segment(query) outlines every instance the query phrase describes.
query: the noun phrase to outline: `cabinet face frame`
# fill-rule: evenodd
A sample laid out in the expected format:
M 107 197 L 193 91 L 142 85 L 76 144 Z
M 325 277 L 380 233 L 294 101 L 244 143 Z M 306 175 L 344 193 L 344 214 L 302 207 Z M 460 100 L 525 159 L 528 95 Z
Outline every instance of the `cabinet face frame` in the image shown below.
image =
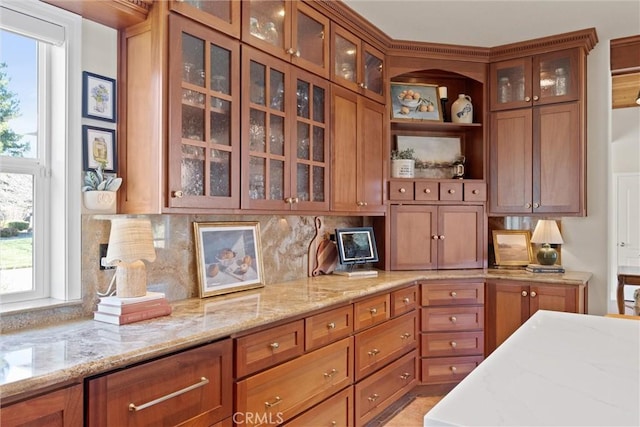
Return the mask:
M 225 4 L 229 14 L 229 21 L 221 17 L 198 8 L 183 0 L 170 0 L 170 9 L 211 27 L 223 32 L 235 38 L 240 38 L 240 28 L 241 2 L 234 0 L 218 0 L 215 2 L 205 2 L 211 4 Z

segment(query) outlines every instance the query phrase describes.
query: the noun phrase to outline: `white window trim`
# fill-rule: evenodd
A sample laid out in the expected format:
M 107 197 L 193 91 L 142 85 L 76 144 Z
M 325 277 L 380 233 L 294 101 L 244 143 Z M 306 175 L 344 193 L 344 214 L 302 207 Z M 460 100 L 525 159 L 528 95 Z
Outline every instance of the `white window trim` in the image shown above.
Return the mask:
M 50 72 L 54 77 L 66 69 L 65 85 L 52 85 L 50 95 L 64 100 L 67 109 L 54 109 L 48 119 L 51 124 L 50 135 L 53 149 L 46 150 L 43 154 L 47 156 L 53 172 L 49 178 L 51 191 L 46 192 L 50 199 L 50 210 L 44 218 L 45 225 L 50 231 L 50 238 L 43 251 L 48 252 L 48 268 L 44 269 L 46 276 L 37 280 L 49 281 L 44 285 L 48 287 L 51 303 L 78 300 L 82 297 L 81 276 L 81 182 L 82 178 L 81 109 L 81 65 L 82 17 L 35 0 L 0 0 L 0 5 L 5 5 L 16 11 L 62 26 L 65 34 L 66 54 L 60 55 L 61 49 L 52 49 L 51 68 Z M 13 295 L 2 296 L 2 312 L 10 311 L 16 300 Z M 23 300 L 16 308 L 25 304 Z

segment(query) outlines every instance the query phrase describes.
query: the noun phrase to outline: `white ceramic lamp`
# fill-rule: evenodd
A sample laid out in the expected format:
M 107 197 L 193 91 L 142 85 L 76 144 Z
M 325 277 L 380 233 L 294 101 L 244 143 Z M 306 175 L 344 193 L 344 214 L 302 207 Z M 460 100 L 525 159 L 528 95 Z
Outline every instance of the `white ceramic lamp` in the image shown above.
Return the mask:
M 113 218 L 111 222 L 110 238 L 106 256 L 106 262 L 117 267 L 115 275 L 116 281 L 116 296 L 126 298 L 144 296 L 147 292 L 146 269 L 143 259 L 153 263 L 156 257 L 155 249 L 153 243 L 153 235 L 150 221 L 146 219 L 130 218 Z
M 542 246 L 537 254 L 538 263 L 542 265 L 553 265 L 557 262 L 558 255 L 555 249 L 550 247 L 551 244 L 563 244 L 563 240 L 556 221 L 552 220 L 539 220 L 537 224 L 531 239 L 531 243 L 542 244 Z

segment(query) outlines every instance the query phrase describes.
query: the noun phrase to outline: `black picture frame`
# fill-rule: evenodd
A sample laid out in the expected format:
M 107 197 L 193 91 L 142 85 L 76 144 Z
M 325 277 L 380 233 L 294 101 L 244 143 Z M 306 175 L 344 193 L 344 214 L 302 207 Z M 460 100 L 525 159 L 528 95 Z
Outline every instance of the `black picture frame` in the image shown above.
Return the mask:
M 114 79 L 85 71 L 83 72 L 82 109 L 82 117 L 111 122 L 116 122 L 116 80 Z
M 335 231 L 339 262 L 343 265 L 348 265 L 369 263 L 373 263 L 379 261 L 373 227 L 353 227 L 338 229 Z
M 82 125 L 83 145 L 83 170 L 87 171 L 97 168 L 102 163 L 104 172 L 117 173 L 117 152 L 116 135 L 114 129 L 103 128 L 87 125 Z

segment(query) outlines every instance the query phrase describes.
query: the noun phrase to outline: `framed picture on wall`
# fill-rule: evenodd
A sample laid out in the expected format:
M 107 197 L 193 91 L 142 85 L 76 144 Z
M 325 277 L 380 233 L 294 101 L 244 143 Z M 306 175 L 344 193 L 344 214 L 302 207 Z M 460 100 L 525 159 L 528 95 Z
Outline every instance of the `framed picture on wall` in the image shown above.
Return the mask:
M 397 83 L 391 82 L 391 117 L 393 121 L 442 121 L 443 119 L 440 103 L 437 91 L 438 86 L 430 84 Z
M 104 171 L 113 173 L 117 173 L 116 139 L 115 130 L 111 129 L 95 127 L 87 125 L 82 125 L 83 143 L 83 166 L 85 171 L 98 168 L 101 164 Z
M 530 231 L 526 230 L 493 230 L 493 240 L 496 265 L 503 266 L 526 266 L 532 262 L 533 256 L 530 240 Z
M 112 122 L 116 122 L 116 84 L 115 79 L 109 78 L 85 71 L 84 70 L 83 75 L 82 108 L 82 117 Z

